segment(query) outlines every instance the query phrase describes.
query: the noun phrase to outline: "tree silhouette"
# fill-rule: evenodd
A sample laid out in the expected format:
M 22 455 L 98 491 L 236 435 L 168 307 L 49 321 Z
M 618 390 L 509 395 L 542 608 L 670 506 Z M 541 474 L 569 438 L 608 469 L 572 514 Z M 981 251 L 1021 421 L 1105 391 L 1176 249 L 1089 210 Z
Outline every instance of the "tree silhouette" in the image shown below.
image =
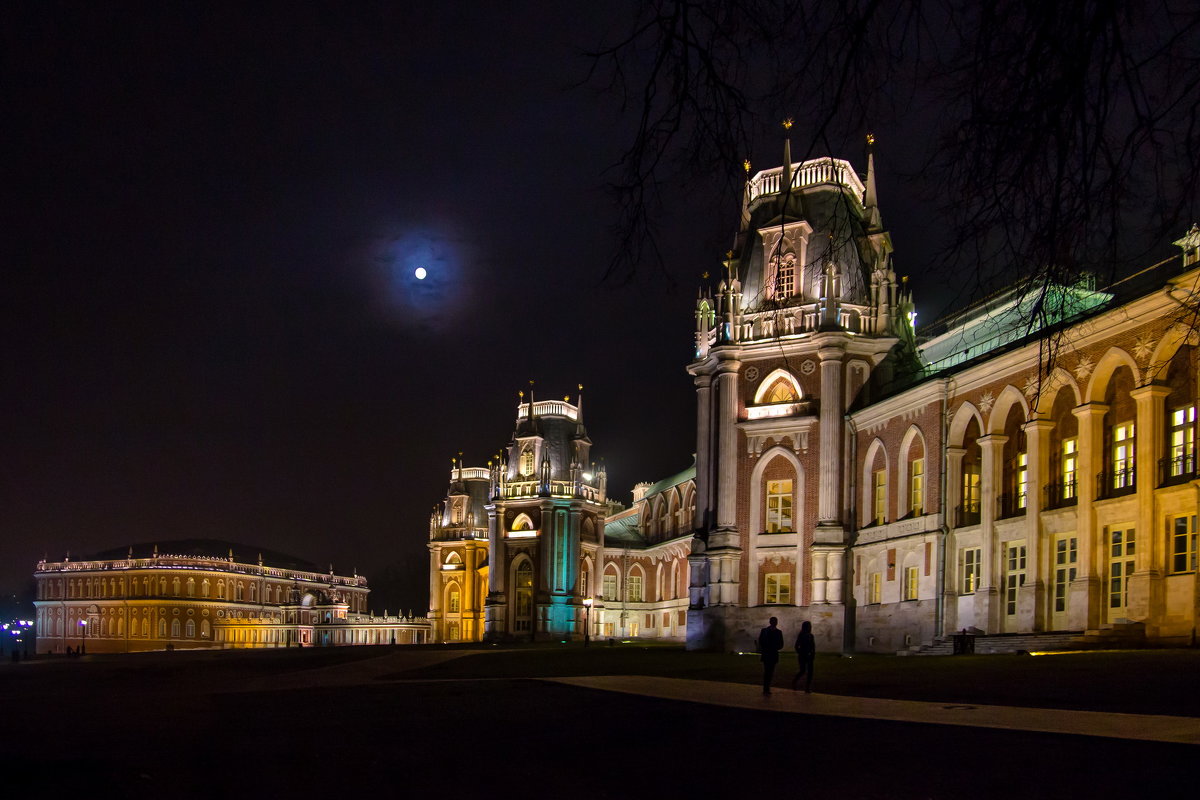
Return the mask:
M 966 289 L 974 295 L 1019 282 L 1038 294 L 1033 323 L 1054 318 L 1052 287 L 1094 276 L 1102 286 L 1129 263 L 1144 263 L 1149 248 L 1183 232 L 1195 214 L 1200 158 L 1200 10 L 1194 2 L 1097 0 L 974 2 L 967 0 L 831 0 L 822 3 L 797 0 L 655 0 L 642 4 L 626 35 L 591 52 L 590 83 L 614 94 L 638 117 L 635 133 L 617 168 L 618 244 L 606 277 L 623 280 L 649 265 L 662 263 L 654 227 L 663 185 L 698 175 L 714 176 L 731 201 L 741 193 L 742 161 L 784 116 L 795 116 L 800 158 L 834 154 L 832 145 L 920 107 L 938 109 L 927 121 L 929 145 L 913 187 L 935 200 L 950 232 L 938 264 L 972 278 Z

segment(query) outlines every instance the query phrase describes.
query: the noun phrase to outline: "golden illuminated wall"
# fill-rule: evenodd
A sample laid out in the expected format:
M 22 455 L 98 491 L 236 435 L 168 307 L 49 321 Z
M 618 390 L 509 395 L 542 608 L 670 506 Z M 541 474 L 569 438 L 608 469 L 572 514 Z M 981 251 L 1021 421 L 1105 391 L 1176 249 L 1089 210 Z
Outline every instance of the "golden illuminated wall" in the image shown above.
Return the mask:
M 218 646 L 215 634 L 217 625 L 228 620 L 255 618 L 283 622 L 285 604 L 318 598 L 342 604 L 352 613 L 365 613 L 369 590 L 365 578 L 305 572 L 208 557 L 163 555 L 151 558 L 57 563 L 40 562 L 35 574 L 37 646 L 38 653 L 63 653 L 83 647 L 86 652 L 105 653 Z

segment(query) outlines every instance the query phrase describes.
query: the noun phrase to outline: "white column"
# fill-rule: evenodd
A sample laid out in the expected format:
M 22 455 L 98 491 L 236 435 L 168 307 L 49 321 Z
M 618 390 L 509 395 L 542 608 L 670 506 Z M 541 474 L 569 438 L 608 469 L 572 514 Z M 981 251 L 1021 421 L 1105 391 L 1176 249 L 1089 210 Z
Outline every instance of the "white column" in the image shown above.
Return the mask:
M 818 529 L 828 529 L 832 535 L 818 536 L 821 541 L 841 541 L 843 514 L 841 489 L 844 469 L 842 447 L 842 434 L 844 406 L 842 395 L 842 376 L 844 348 L 845 344 L 840 335 L 835 338 L 827 338 L 819 347 L 821 379 L 819 419 L 821 467 L 818 478 L 819 487 L 818 504 Z
M 1103 418 L 1109 407 L 1100 403 L 1087 403 L 1072 410 L 1078 421 L 1078 438 L 1079 450 L 1076 479 L 1076 523 L 1079 551 L 1077 576 L 1070 589 L 1069 606 L 1070 627 L 1080 629 L 1093 629 L 1098 626 L 1101 613 L 1103 562 L 1107 551 L 1100 539 L 1102 532 L 1096 529 L 1093 508 L 1097 487 L 1097 474 L 1104 468 Z
M 717 527 L 723 529 L 735 529 L 737 524 L 736 508 L 737 492 L 737 449 L 738 431 L 736 425 L 738 419 L 739 405 L 737 388 L 739 361 L 726 361 L 721 363 L 718 378 L 718 388 L 720 408 L 718 457 L 717 506 Z
M 978 440 L 981 450 L 981 500 L 980 517 L 982 573 L 977 599 L 986 597 L 986 616 L 981 615 L 977 609 L 977 616 L 987 620 L 987 632 L 1000 632 L 1002 621 L 1002 598 L 998 596 L 1002 590 L 1003 562 L 1004 554 L 995 534 L 995 521 L 997 514 L 997 503 L 1002 475 L 1003 446 L 1009 438 L 1001 433 L 982 436 Z
M 1045 499 L 1043 488 L 1050 480 L 1050 433 L 1054 426 L 1051 420 L 1036 418 L 1025 424 L 1027 452 L 1026 501 L 1027 571 L 1026 585 L 1022 589 L 1020 602 L 1022 619 L 1028 619 L 1028 630 L 1047 630 L 1048 600 L 1045 587 L 1052 585 L 1049 572 L 1052 568 L 1053 559 L 1050 550 L 1050 538 L 1042 535 L 1040 515 Z
M 711 395 L 712 375 L 702 374 L 694 377 L 697 395 L 696 481 L 695 510 L 693 521 L 693 527 L 700 530 L 708 530 L 713 521 L 712 508 L 712 482 L 711 449 L 712 432 Z
M 1166 563 L 1167 556 L 1165 552 L 1166 538 L 1158 529 L 1158 522 L 1155 515 L 1154 490 L 1159 480 L 1158 456 L 1160 444 L 1165 441 L 1165 412 L 1164 401 L 1171 391 L 1166 386 L 1144 386 L 1130 392 L 1137 405 L 1135 474 L 1138 509 L 1135 556 L 1135 571 L 1129 583 L 1128 619 L 1149 622 L 1152 608 L 1162 608 L 1163 574 L 1159 566 Z

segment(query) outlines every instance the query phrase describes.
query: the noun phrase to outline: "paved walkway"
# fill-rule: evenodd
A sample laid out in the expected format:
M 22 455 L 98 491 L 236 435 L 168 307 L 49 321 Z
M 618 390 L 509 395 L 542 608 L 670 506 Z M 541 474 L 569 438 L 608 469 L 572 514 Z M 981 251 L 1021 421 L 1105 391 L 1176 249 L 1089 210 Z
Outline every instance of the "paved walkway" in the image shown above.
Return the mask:
M 779 688 L 766 697 L 756 685 L 642 676 L 590 676 L 543 679 L 573 686 L 660 698 L 776 712 L 1030 731 L 1200 745 L 1200 718 L 986 705 L 954 704 L 819 694 L 805 694 Z

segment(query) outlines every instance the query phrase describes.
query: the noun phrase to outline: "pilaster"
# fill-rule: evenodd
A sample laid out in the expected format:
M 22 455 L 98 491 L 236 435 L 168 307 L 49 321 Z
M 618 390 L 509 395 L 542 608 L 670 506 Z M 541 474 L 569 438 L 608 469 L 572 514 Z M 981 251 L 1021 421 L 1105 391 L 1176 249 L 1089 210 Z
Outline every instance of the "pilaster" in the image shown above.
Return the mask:
M 1101 403 L 1086 403 L 1072 410 L 1078 421 L 1079 453 L 1076 484 L 1077 506 L 1077 528 L 1079 551 L 1079 565 L 1076 580 L 1071 583 L 1069 602 L 1070 627 L 1078 629 L 1094 629 L 1099 626 L 1101 611 L 1104 547 L 1095 523 L 1094 504 L 1096 497 L 1096 476 L 1103 467 L 1103 419 L 1110 407 Z
M 1047 630 L 1047 617 L 1049 610 L 1047 587 L 1053 583 L 1049 571 L 1054 566 L 1048 538 L 1042 535 L 1041 514 L 1045 499 L 1042 489 L 1050 480 L 1050 435 L 1055 423 L 1045 418 L 1035 418 L 1025 424 L 1027 452 L 1026 505 L 1026 526 L 1028 546 L 1027 582 L 1021 594 L 1020 605 L 1022 618 L 1030 620 L 1028 630 L 1039 631 Z
M 1162 571 L 1154 566 L 1166 563 L 1165 545 L 1167 540 L 1157 529 L 1155 513 L 1154 490 L 1158 480 L 1158 454 L 1160 445 L 1165 439 L 1165 399 L 1171 392 L 1166 386 L 1149 385 L 1134 389 L 1129 395 L 1136 401 L 1136 450 L 1135 469 L 1136 495 L 1138 503 L 1135 560 L 1135 571 L 1130 579 L 1127 612 L 1129 620 L 1150 622 L 1151 608 L 1162 607 L 1164 591 Z

